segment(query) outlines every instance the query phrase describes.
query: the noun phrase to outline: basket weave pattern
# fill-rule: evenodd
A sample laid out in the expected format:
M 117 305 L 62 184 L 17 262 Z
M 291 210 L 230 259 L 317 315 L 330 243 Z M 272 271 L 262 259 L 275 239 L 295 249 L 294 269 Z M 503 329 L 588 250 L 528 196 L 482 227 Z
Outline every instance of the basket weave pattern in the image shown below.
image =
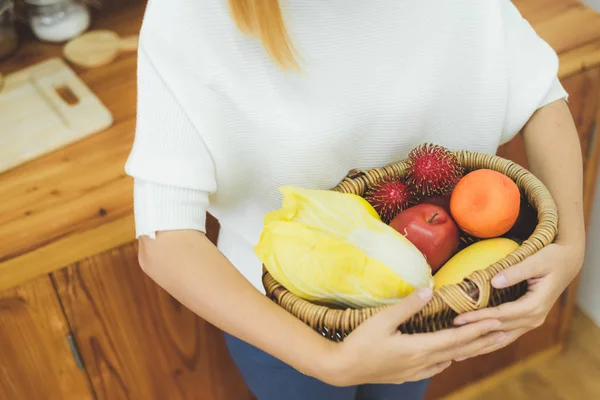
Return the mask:
M 431 332 L 452 327 L 454 318 L 459 314 L 516 300 L 527 292 L 527 283 L 523 282 L 511 287 L 499 290 L 492 287 L 490 281 L 498 273 L 532 255 L 553 241 L 556 235 L 558 222 L 558 215 L 555 203 L 544 184 L 531 173 L 514 162 L 492 155 L 466 151 L 454 152 L 466 172 L 482 168 L 492 169 L 504 174 L 514 180 L 531 205 L 537 210 L 538 223 L 533 234 L 522 243 L 520 247 L 506 257 L 480 271 L 476 271 L 458 284 L 448 285 L 434 291 L 434 296 L 424 309 L 399 326 L 399 330 L 404 333 Z M 263 266 L 263 283 L 267 296 L 298 318 L 329 339 L 336 341 L 341 341 L 366 319 L 385 308 L 387 306 L 361 309 L 338 309 L 314 304 L 295 295 L 278 283 Z M 389 176 L 399 178 L 403 176 L 406 166 L 405 161 L 379 168 L 363 171 L 354 170 L 349 172 L 348 176 L 332 190 L 364 196 L 366 189 L 381 179 Z

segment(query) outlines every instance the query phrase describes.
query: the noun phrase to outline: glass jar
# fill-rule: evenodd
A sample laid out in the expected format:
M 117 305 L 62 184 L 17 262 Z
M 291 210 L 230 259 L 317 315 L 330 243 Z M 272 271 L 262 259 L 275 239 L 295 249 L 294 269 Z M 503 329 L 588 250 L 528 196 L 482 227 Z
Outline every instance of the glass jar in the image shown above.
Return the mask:
M 14 5 L 12 0 L 0 0 L 0 59 L 4 59 L 13 53 L 18 47 L 18 36 L 14 22 Z
M 78 36 L 87 30 L 90 24 L 90 14 L 89 10 L 85 4 L 76 0 L 25 0 L 29 23 L 33 32 L 38 39 L 49 42 L 60 43 L 67 41 Z

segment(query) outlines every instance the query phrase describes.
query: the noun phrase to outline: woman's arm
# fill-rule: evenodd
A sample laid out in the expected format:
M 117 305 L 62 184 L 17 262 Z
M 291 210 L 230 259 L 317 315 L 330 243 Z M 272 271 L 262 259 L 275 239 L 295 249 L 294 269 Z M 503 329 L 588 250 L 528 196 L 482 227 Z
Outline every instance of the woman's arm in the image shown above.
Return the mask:
M 402 335 L 396 330 L 399 325 L 426 305 L 431 297 L 431 289 L 417 292 L 366 321 L 341 344 L 330 342 L 255 289 L 201 232 L 189 230 L 159 232 L 155 240 L 141 236 L 139 255 L 141 267 L 153 280 L 194 312 L 219 328 L 263 350 L 306 374 L 331 384 L 342 386 L 363 383 L 396 383 L 427 378 L 447 368 L 452 359 L 472 355 L 496 344 L 501 335 L 491 332 L 500 322 L 496 320 L 487 320 L 461 328 L 448 330 L 430 334 Z
M 527 156 L 531 171 L 545 184 L 556 202 L 559 220 L 558 234 L 555 241 L 531 257 L 499 274 L 492 281 L 493 286 L 499 288 L 511 286 L 527 279 L 530 289 L 521 299 L 493 308 L 489 308 L 461 315 L 454 320 L 457 325 L 467 324 L 486 318 L 498 318 L 503 322 L 499 330 L 507 331 L 508 341 L 489 351 L 494 351 L 512 342 L 526 332 L 541 325 L 554 304 L 582 268 L 585 246 L 585 232 L 583 210 L 583 178 L 581 149 L 578 134 L 568 107 L 564 100 L 559 100 L 542 107 L 531 118 L 523 130 Z
M 576 127 L 567 104 L 563 99 L 549 104 L 537 111 L 523 129 L 525 147 L 530 170 L 535 175 L 546 185 L 556 203 L 559 216 L 559 228 L 557 241 L 571 246 L 582 254 L 585 243 L 585 232 L 583 206 L 583 172 L 581 147 Z
M 256 290 L 228 261 L 202 232 L 189 230 L 159 232 L 156 239 L 140 238 L 139 258 L 142 269 L 162 287 L 194 312 L 221 329 L 264 350 L 267 349 L 272 355 L 310 375 L 321 374 L 315 370 L 314 354 L 330 355 L 332 348 L 332 343 L 314 332 L 311 328 L 304 324 Z

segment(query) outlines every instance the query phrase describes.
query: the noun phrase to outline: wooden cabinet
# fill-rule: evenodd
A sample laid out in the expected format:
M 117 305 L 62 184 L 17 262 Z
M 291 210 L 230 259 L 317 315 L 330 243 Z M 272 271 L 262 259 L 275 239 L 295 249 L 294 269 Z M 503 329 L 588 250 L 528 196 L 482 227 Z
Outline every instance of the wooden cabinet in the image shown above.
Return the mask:
M 75 342 L 70 333 L 68 322 L 64 317 L 62 307 L 50 277 L 42 276 L 21 286 L 0 293 L 0 399 L 13 400 L 63 400 L 67 399 L 88 400 L 94 399 L 86 372 L 77 362 L 73 354 Z
M 200 399 L 223 400 L 246 400 L 253 399 L 228 354 L 221 332 L 184 307 L 147 277 L 137 263 L 137 246 L 135 242 L 81 261 L 4 293 L 0 297 L 0 344 L 0 398 L 19 400 L 82 400 L 89 399 L 168 400 Z
M 248 399 L 248 392 L 234 365 L 228 356 L 221 332 L 192 313 L 149 279 L 138 266 L 136 242 L 73 264 L 52 274 L 67 317 L 97 398 L 109 400 L 128 399 L 190 399 L 203 398 L 219 400 Z

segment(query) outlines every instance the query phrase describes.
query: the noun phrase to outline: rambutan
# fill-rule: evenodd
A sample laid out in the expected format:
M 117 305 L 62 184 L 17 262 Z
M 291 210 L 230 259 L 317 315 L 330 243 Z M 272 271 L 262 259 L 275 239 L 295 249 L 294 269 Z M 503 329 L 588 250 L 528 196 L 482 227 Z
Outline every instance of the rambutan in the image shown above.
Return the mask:
M 408 185 L 401 180 L 396 178 L 386 177 L 381 180 L 367 190 L 364 197 L 374 208 L 381 218 L 383 222 L 388 223 L 401 211 L 415 204 L 415 200 Z
M 430 196 L 436 194 L 445 194 L 452 190 L 461 178 L 463 174 L 462 168 L 456 156 L 443 146 L 427 143 L 415 148 L 409 153 L 406 172 L 406 181 L 416 192 L 416 196 Z

